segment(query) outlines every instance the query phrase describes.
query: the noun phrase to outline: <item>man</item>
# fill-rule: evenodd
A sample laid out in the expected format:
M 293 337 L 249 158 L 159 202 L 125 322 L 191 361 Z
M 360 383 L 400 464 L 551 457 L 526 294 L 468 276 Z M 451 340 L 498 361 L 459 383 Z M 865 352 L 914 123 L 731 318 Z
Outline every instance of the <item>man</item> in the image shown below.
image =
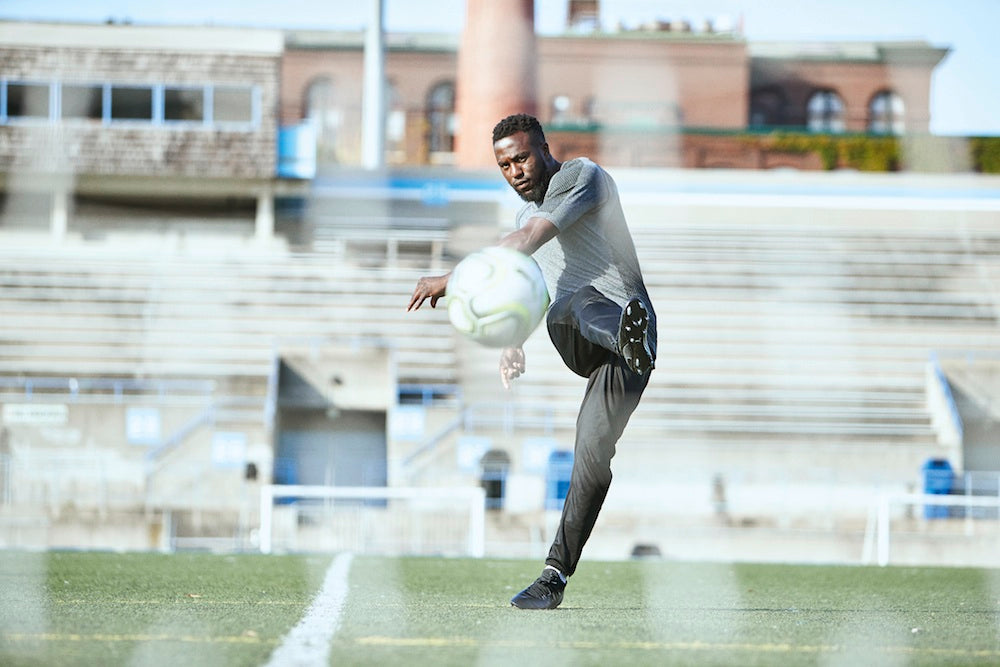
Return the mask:
M 526 609 L 553 609 L 561 603 L 568 578 L 575 572 L 584 546 L 594 526 L 612 479 L 610 464 L 617 443 L 648 382 L 655 358 L 656 322 L 614 182 L 606 172 L 587 158 L 577 158 L 562 164 L 551 155 L 540 123 L 531 116 L 520 114 L 502 119 L 493 130 L 494 152 L 502 175 L 526 203 L 517 216 L 517 229 L 503 237 L 498 244 L 534 256 L 544 274 L 552 302 L 545 320 L 550 337 L 566 365 L 574 372 L 589 379 L 577 421 L 573 471 L 561 518 L 541 576 L 511 600 L 513 606 Z M 418 309 L 428 298 L 432 308 L 444 294 L 449 274 L 419 279 L 407 310 Z M 525 371 L 525 356 L 522 348 L 507 348 L 500 353 L 500 377 L 505 388 Z

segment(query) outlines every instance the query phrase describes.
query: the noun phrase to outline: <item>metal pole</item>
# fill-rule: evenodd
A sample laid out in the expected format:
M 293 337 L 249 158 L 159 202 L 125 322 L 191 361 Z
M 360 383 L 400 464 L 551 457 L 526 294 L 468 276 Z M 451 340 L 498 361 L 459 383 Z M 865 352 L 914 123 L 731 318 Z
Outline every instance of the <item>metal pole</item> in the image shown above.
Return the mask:
M 384 0 L 371 0 L 370 16 L 366 32 L 364 51 L 364 74 L 362 155 L 363 165 L 366 169 L 375 170 L 384 167 L 386 106 L 385 102 L 384 43 L 383 18 Z
M 272 550 L 272 536 L 273 508 L 274 498 L 272 485 L 263 485 L 260 491 L 260 523 L 259 546 L 261 554 L 270 554 Z
M 877 561 L 880 566 L 886 566 L 889 562 L 890 538 L 890 502 L 888 496 L 884 495 L 880 498 L 878 511 L 877 526 Z
M 477 558 L 482 558 L 485 554 L 485 490 L 479 486 L 471 490 L 472 501 L 470 507 L 470 526 L 468 547 L 470 556 Z

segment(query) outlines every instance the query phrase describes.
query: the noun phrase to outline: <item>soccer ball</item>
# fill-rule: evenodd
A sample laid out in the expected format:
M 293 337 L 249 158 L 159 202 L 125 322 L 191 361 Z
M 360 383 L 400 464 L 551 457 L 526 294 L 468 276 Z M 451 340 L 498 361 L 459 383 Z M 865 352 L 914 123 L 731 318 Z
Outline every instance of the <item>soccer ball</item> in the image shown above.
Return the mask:
M 468 255 L 454 268 L 446 288 L 446 301 L 449 318 L 454 327 L 464 335 L 482 345 L 495 348 L 520 346 L 537 326 L 549 305 L 549 295 L 540 269 L 532 258 L 513 249 L 502 247 L 489 247 Z

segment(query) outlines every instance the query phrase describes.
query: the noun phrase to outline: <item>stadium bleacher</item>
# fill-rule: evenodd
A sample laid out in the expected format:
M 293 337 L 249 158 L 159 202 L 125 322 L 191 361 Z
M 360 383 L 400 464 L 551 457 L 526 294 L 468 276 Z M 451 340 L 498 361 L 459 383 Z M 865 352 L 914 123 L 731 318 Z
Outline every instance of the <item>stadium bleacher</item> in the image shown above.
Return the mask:
M 988 272 L 995 269 L 1000 238 L 971 234 L 943 221 L 932 230 L 897 227 L 766 224 L 729 225 L 664 223 L 664 216 L 633 216 L 631 222 L 659 318 L 661 337 L 659 369 L 634 426 L 687 431 L 847 434 L 914 437 L 931 435 L 923 403 L 924 363 L 930 351 L 997 350 L 996 310 Z M 454 337 L 441 313 L 425 310 L 403 317 L 401 306 L 422 267 L 401 267 L 394 257 L 384 267 L 360 267 L 324 256 L 241 255 L 223 250 L 142 257 L 131 245 L 33 243 L 3 245 L 0 362 L 6 374 L 167 377 L 267 377 L 276 340 L 284 338 L 384 339 L 397 349 L 400 384 L 451 383 L 457 380 Z M 533 383 L 524 383 L 521 394 L 543 396 L 569 419 L 574 415 L 578 383 L 546 350 L 545 336 L 537 336 Z
M 716 473 L 755 469 L 754 455 L 769 457 L 772 477 L 795 475 L 794 468 L 842 468 L 826 476 L 849 485 L 876 478 L 900 485 L 916 478 L 920 460 L 943 451 L 927 405 L 925 367 L 930 354 L 1000 353 L 996 281 L 1000 274 L 1000 231 L 992 217 L 955 212 L 930 215 L 757 206 L 735 213 L 731 207 L 625 204 L 659 321 L 659 359 L 651 384 L 625 435 L 631 453 L 617 465 L 634 477 L 636 494 L 672 476 L 693 475 L 702 493 Z M 276 346 L 287 340 L 369 340 L 393 347 L 401 387 L 453 386 L 461 389 L 466 420 L 438 433 L 440 443 L 414 443 L 410 451 L 427 451 L 396 481 L 430 483 L 431 462 L 453 461 L 457 437 L 463 432 L 494 434 L 518 466 L 519 446 L 511 434 L 550 434 L 569 447 L 583 382 L 564 368 L 541 329 L 527 342 L 528 372 L 510 394 L 499 394 L 495 353 L 458 339 L 441 309 L 406 313 L 405 306 L 416 278 L 455 259 L 448 251 L 448 231 L 424 221 L 410 229 L 395 223 L 392 239 L 378 225 L 367 234 L 340 223 L 326 226 L 311 249 L 254 246 L 251 241 L 221 237 L 189 238 L 139 234 L 52 242 L 41 233 L 5 232 L 0 248 L 0 375 L 8 380 L 41 377 L 203 381 L 213 383 L 214 424 L 249 422 L 263 415 Z M 162 490 L 157 497 L 180 495 L 196 503 L 194 490 L 212 483 L 194 474 L 195 484 Z M 171 450 L 180 471 L 191 460 Z M 690 471 L 659 474 L 672 463 Z M 882 471 L 854 474 L 859 466 Z M 681 449 L 702 452 L 680 457 Z
M 115 248 L 104 245 L 31 243 L 21 246 L 6 243 L 2 249 L 2 304 L 0 363 L 7 374 L 222 378 L 232 376 L 266 377 L 270 371 L 275 342 L 284 339 L 357 339 L 391 340 L 397 348 L 401 383 L 446 382 L 455 376 L 447 322 L 428 313 L 416 313 L 404 321 L 405 299 L 420 271 L 401 267 L 366 269 L 322 257 L 250 256 L 227 255 L 223 245 L 219 256 L 158 255 L 149 258 L 128 244 Z
M 924 398 L 925 364 L 931 351 L 998 351 L 995 293 L 988 274 L 997 270 L 998 235 L 985 228 L 977 236 L 944 219 L 931 231 L 873 225 L 767 225 L 750 218 L 745 225 L 672 223 L 661 216 L 654 219 L 635 217 L 630 221 L 658 317 L 660 347 L 657 371 L 630 429 L 633 434 L 662 431 L 809 436 L 930 442 L 933 438 Z M 520 391 L 552 401 L 554 386 L 579 384 L 542 352 L 543 340 L 532 357 L 546 365 L 532 369 L 536 382 Z M 566 419 L 572 419 L 574 400 L 566 399 Z

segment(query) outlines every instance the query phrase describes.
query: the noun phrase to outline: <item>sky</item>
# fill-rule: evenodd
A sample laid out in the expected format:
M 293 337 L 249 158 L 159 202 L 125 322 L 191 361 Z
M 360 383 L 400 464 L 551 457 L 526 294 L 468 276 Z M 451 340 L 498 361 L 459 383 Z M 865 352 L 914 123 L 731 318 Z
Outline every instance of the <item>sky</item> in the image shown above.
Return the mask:
M 648 20 L 685 18 L 697 25 L 708 19 L 742 26 L 747 41 L 900 40 L 920 39 L 951 50 L 933 74 L 931 93 L 931 132 L 940 135 L 1000 135 L 1000 48 L 993 43 L 1000 20 L 1000 0 L 601 0 L 601 21 L 608 28 L 620 22 L 633 28 Z M 0 0 L 0 19 L 101 22 L 111 19 L 139 24 L 226 25 L 283 28 L 362 29 L 372 11 L 367 0 L 87 0 Z M 384 23 L 387 31 L 461 32 L 466 0 L 384 0 Z M 560 33 L 565 25 L 567 0 L 535 0 L 537 32 L 544 34 Z

